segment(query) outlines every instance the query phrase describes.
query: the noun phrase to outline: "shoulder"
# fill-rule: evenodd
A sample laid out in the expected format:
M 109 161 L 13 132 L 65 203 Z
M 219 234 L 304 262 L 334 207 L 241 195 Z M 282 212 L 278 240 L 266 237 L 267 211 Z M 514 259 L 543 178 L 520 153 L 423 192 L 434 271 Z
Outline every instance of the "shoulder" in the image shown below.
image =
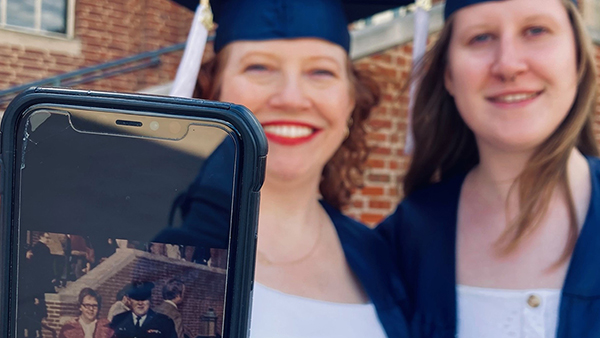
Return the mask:
M 456 221 L 456 216 L 462 185 L 466 176 L 466 172 L 452 177 L 440 182 L 432 184 L 416 191 L 405 198 L 398 206 L 394 212 L 378 225 L 377 231 L 386 238 L 397 237 L 401 233 L 403 237 L 412 232 L 420 233 L 435 230 L 430 227 L 447 227 L 448 223 Z
M 104 318 L 100 318 L 99 320 L 98 318 L 97 324 L 100 326 L 107 326 L 111 323 L 107 320 L 109 319 Z
M 321 200 L 320 202 L 322 206 L 339 232 L 340 229 L 350 234 L 358 236 L 369 232 L 369 228 L 365 225 L 343 214 L 337 209 L 330 205 L 325 201 Z
M 403 286 L 394 268 L 394 262 L 391 249 L 387 243 L 372 229 L 363 224 L 344 215 L 339 211 L 326 203 L 321 202 L 335 226 L 346 259 L 350 267 L 359 280 L 369 296 L 378 309 L 395 307 L 395 302 L 400 301 L 405 297 Z
M 80 325 L 77 319 L 78 318 L 73 318 L 64 323 L 61 329 L 61 333 L 62 332 L 74 329 L 80 327 Z
M 159 313 L 164 314 L 170 317 L 175 313 L 178 313 L 178 309 L 171 304 L 167 302 L 163 301 L 160 305 L 153 309 L 157 313 Z
M 449 206 L 454 206 L 453 204 L 457 203 L 460 196 L 461 189 L 467 173 L 463 173 L 444 180 L 440 182 L 429 185 L 414 192 L 405 198 L 400 205 L 400 208 L 405 212 L 410 211 L 425 212 Z
M 114 316 L 111 323 L 113 325 L 119 325 L 123 322 L 128 318 L 131 317 L 131 311 L 128 311 L 121 313 Z
M 386 254 L 381 251 L 384 249 L 382 239 L 370 228 L 364 224 L 349 217 L 343 214 L 338 210 L 322 200 L 321 204 L 327 213 L 335 227 L 340 241 L 345 252 L 348 260 L 352 259 L 352 255 L 348 256 L 350 252 L 359 251 L 361 255 L 358 258 L 381 254 Z
M 589 164 L 590 170 L 590 175 L 592 175 L 596 177 L 600 177 L 600 158 L 588 156 L 586 157 L 587 159 Z
M 166 315 L 162 313 L 157 312 L 153 310 L 149 310 L 149 315 L 151 315 L 152 319 L 153 322 L 160 323 L 160 325 L 174 325 L 173 320 Z

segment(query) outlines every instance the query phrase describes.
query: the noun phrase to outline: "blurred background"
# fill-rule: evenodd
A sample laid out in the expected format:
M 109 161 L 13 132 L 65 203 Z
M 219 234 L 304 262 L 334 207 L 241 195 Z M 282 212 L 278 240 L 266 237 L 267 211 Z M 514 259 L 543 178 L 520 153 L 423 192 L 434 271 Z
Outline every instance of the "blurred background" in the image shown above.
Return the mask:
M 150 93 L 164 95 L 168 93 L 180 60 L 193 15 L 190 11 L 169 0 L 0 0 L 0 114 L 17 93 L 33 85 L 65 86 L 83 89 Z M 383 92 L 382 104 L 371 114 L 369 139 L 373 145 L 365 177 L 365 187 L 354 194 L 353 204 L 344 212 L 372 226 L 392 211 L 401 198 L 401 182 L 410 159 L 405 153 L 407 125 L 408 93 L 406 86 L 412 63 L 412 47 L 415 4 L 378 14 L 372 17 L 352 24 L 353 48 L 350 55 L 360 67 L 374 72 Z M 597 49 L 597 60 L 600 60 L 600 0 L 579 0 L 579 5 Z M 443 1 L 434 1 L 430 10 L 429 43 L 434 40 L 443 23 Z M 212 56 L 212 44 L 206 46 L 205 58 Z

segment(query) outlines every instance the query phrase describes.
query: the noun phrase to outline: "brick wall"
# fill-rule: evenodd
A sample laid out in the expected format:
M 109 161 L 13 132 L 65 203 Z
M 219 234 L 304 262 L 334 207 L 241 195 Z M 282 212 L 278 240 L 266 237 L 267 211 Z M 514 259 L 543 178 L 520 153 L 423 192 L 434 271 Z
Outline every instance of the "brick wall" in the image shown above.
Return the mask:
M 76 38 L 81 40 L 82 46 L 81 56 L 73 56 L 0 43 L 0 89 L 124 57 L 185 41 L 192 13 L 168 0 L 123 0 L 119 1 L 105 0 L 78 0 L 76 7 Z M 374 147 L 365 176 L 365 188 L 357 191 L 352 200 L 352 205 L 344 212 L 370 225 L 374 225 L 393 210 L 401 198 L 401 182 L 409 163 L 410 158 L 404 154 L 407 120 L 408 94 L 405 88 L 412 61 L 412 45 L 408 43 L 356 61 L 359 67 L 372 70 L 383 89 L 383 102 L 372 114 L 370 141 Z M 161 67 L 131 73 L 89 83 L 78 87 L 88 89 L 111 90 L 133 92 L 154 85 L 167 83 L 173 79 L 182 52 L 177 52 L 163 56 Z M 600 50 L 597 46 L 597 59 L 600 60 Z M 207 54 L 211 55 L 210 46 Z
M 358 60 L 357 64 L 360 69 L 365 69 L 374 74 L 382 91 L 382 102 L 372 113 L 369 124 L 371 131 L 368 137 L 372 150 L 365 175 L 365 187 L 354 194 L 352 200 L 352 206 L 347 210 L 348 214 L 370 225 L 375 224 L 385 215 L 391 212 L 400 199 L 399 188 L 410 159 L 404 153 L 404 148 L 407 126 L 408 92 L 405 88 L 411 67 L 412 44 L 391 48 L 384 52 Z
M 18 43 L 3 43 L 0 39 L 0 90 L 37 80 L 157 49 L 185 41 L 189 28 L 189 24 L 193 15 L 190 11 L 168 0 L 148 0 L 144 1 L 134 0 L 76 0 L 75 20 L 75 39 L 81 42 L 81 52 L 76 55 L 54 51 L 50 48 L 37 48 Z M 88 83 L 77 87 L 89 89 L 134 92 L 150 86 L 166 83 L 172 80 L 181 56 L 181 52 L 174 52 L 161 57 L 162 64 L 158 67 L 124 74 Z

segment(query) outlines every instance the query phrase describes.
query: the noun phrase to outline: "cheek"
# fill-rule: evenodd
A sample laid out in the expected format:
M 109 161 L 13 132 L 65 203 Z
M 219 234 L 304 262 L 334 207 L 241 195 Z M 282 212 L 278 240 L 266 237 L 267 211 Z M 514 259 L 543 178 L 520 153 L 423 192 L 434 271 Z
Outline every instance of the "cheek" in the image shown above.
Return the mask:
M 265 92 L 256 86 L 249 83 L 242 78 L 238 77 L 234 77 L 230 78 L 224 78 L 221 87 L 221 91 L 219 101 L 227 102 L 242 105 L 254 112 L 260 105 L 262 101 L 264 101 Z
M 489 66 L 485 61 L 471 58 L 469 61 L 468 56 L 457 57 L 460 61 L 450 63 L 446 72 L 446 87 L 457 100 L 462 100 L 471 99 L 478 95 L 478 90 L 483 87 L 486 77 L 489 71 Z
M 322 112 L 322 113 L 332 126 L 339 126 L 345 128 L 355 106 L 354 98 L 351 96 L 349 88 L 341 86 L 327 91 L 317 91 L 314 101 L 317 106 L 318 110 Z

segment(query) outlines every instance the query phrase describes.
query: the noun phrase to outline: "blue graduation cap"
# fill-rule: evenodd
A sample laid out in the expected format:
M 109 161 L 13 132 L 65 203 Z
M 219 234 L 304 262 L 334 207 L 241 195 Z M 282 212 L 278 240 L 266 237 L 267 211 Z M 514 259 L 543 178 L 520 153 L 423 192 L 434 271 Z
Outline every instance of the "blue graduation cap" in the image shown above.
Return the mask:
M 348 0 L 222 0 L 212 0 L 211 4 L 214 15 L 214 21 L 219 24 L 216 32 L 215 43 L 215 51 L 219 51 L 228 43 L 239 40 L 263 40 L 285 38 L 312 37 L 320 38 L 342 46 L 348 53 L 350 46 L 350 40 L 347 26 L 351 22 L 368 17 L 380 12 L 412 3 L 412 0 L 374 0 L 368 1 Z M 197 0 L 174 0 L 189 9 L 195 10 L 198 4 Z
M 506 1 L 504 0 L 446 0 L 444 15 L 445 19 L 448 19 L 449 16 L 462 8 L 472 5 L 484 2 L 493 1 Z M 572 0 L 573 1 L 577 6 L 577 0 Z
M 219 51 L 229 43 L 242 40 L 254 40 L 285 39 L 309 37 L 320 38 L 338 45 L 350 52 L 350 35 L 348 29 L 348 24 L 357 20 L 369 17 L 380 12 L 413 3 L 413 0 L 211 0 L 213 19 L 210 14 L 208 0 L 185 0 L 172 0 L 191 10 L 195 10 L 196 14 L 188 39 L 188 43 L 170 95 L 191 97 L 195 83 L 195 76 L 198 72 L 208 28 L 207 21 L 212 19 L 218 24 L 214 44 L 215 52 Z

